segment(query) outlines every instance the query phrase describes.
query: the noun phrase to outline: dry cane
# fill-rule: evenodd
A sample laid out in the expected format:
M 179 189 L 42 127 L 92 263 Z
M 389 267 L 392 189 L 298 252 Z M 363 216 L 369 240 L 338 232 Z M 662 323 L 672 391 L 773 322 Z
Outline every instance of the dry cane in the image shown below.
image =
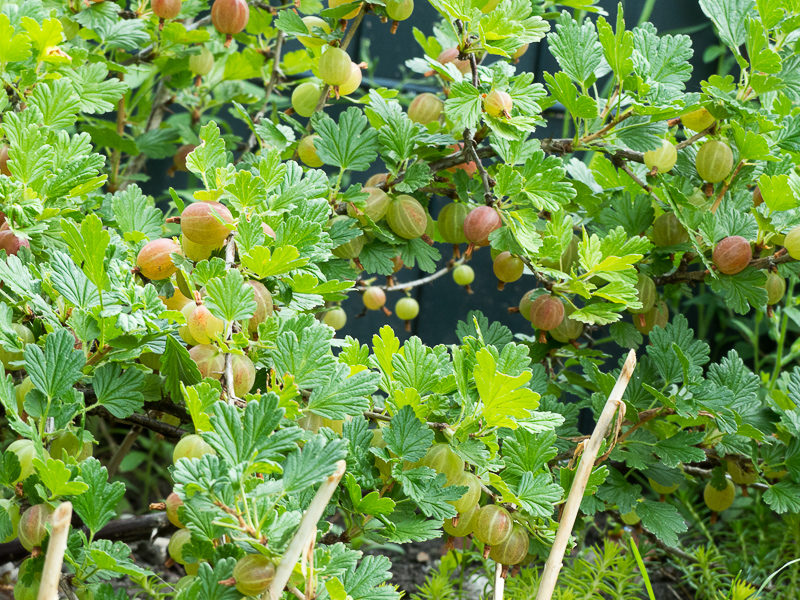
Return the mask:
M 616 383 L 601 413 L 591 437 L 586 444 L 567 500 L 565 505 L 553 545 L 546 563 L 536 598 L 536 600 L 551 600 L 563 562 L 564 556 L 584 493 L 602 442 L 618 408 L 622 405 L 622 398 L 636 364 L 636 354 L 632 350 L 626 359 Z
M 59 595 L 58 588 L 60 581 L 64 554 L 66 549 L 72 513 L 72 503 L 64 502 L 55 509 L 52 518 L 52 525 L 49 543 L 46 556 L 37 600 L 58 600 Z

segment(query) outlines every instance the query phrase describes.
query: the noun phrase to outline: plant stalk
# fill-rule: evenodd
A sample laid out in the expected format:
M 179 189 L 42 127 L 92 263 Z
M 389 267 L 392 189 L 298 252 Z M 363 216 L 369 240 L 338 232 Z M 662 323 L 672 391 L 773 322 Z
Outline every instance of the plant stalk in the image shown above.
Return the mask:
M 64 502 L 56 508 L 52 518 L 52 527 L 37 600 L 58 600 L 59 594 L 59 584 L 61 577 L 61 572 L 73 509 L 71 502 Z

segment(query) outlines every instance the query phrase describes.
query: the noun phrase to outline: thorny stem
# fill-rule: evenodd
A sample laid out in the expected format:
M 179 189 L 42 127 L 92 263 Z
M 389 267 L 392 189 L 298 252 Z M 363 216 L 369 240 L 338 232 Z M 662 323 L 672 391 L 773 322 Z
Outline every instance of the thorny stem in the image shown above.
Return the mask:
M 465 256 L 455 261 L 450 261 L 445 267 L 426 277 L 409 282 L 388 286 L 377 286 L 388 292 L 406 290 L 414 288 L 436 280 L 441 277 L 450 272 L 456 267 L 465 263 Z M 357 286 L 355 290 L 362 292 L 366 290 L 367 286 Z
M 718 208 L 724 196 L 728 190 L 732 182 L 746 162 L 743 160 L 739 162 L 739 163 L 733 173 L 728 180 L 726 180 L 719 192 L 713 204 L 710 208 L 710 212 L 714 214 Z

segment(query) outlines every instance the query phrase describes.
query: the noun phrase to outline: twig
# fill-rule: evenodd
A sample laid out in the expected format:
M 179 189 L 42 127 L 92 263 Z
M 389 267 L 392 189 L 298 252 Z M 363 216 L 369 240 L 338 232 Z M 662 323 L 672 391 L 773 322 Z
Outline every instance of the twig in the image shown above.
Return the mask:
M 611 120 L 611 121 L 602 128 L 596 132 L 583 137 L 579 140 L 581 144 L 586 144 L 605 135 L 617 125 L 633 115 L 633 110 L 628 110 L 628 111 Z
M 132 448 L 142 429 L 141 426 L 135 426 L 126 435 L 122 443 L 121 443 L 107 467 L 108 473 L 108 478 L 111 479 L 116 473 L 121 463 L 124 458 Z
M 281 596 L 286 585 L 303 549 L 308 544 L 309 538 L 316 530 L 316 526 L 346 470 L 346 462 L 341 460 L 337 462 L 336 469 L 320 487 L 302 519 L 298 529 L 284 553 L 271 584 L 266 593 L 262 596 L 262 600 L 278 600 Z
M 257 113 L 253 119 L 254 125 L 258 123 L 265 115 L 269 106 L 269 100 L 275 86 L 282 75 L 280 69 L 280 64 L 284 35 L 283 31 L 278 30 L 276 38 L 271 76 L 265 92 L 265 103 L 261 110 Z M 251 152 L 258 142 L 258 140 L 254 130 L 249 139 L 245 152 Z
M 696 271 L 682 272 L 681 271 L 668 275 L 654 278 L 654 283 L 658 286 L 679 283 L 694 283 L 703 281 L 710 272 L 707 270 L 700 270 Z M 792 262 L 796 260 L 787 253 L 782 254 L 779 252 L 774 255 L 762 258 L 751 260 L 749 266 L 758 269 L 765 269 L 777 265 Z
M 687 465 L 684 465 L 684 469 L 686 473 L 707 479 L 713 478 L 713 471 L 709 469 L 704 469 Z M 746 486 L 765 491 L 770 489 L 769 485 L 757 482 L 746 484 Z
M 652 193 L 652 188 L 638 177 L 630 168 L 625 160 L 615 156 L 613 156 L 612 161 L 615 165 L 623 170 L 635 183 L 641 187 L 648 193 Z
M 742 159 L 738 164 L 733 173 L 724 183 L 719 192 L 714 202 L 710 208 L 710 212 L 714 214 L 718 208 L 725 194 L 728 190 L 732 182 L 746 162 Z
M 436 272 L 423 278 L 404 283 L 397 284 L 392 286 L 377 286 L 388 292 L 405 290 L 414 288 L 436 280 L 441 277 L 450 272 L 456 267 L 465 263 L 465 258 L 463 257 L 454 262 L 449 262 L 448 265 Z M 365 291 L 368 286 L 359 286 L 355 288 L 358 291 Z
M 600 447 L 610 424 L 617 410 L 624 410 L 622 398 L 636 364 L 636 353 L 631 350 L 620 372 L 618 379 L 605 404 L 590 439 L 585 445 L 567 500 L 564 506 L 556 536 L 543 572 L 536 600 L 550 600 L 555 589 L 559 573 L 563 565 L 564 556 L 586 487 Z
M 232 353 L 228 352 L 225 357 L 225 373 L 227 400 L 229 404 L 234 404 L 237 400 L 235 392 L 234 383 L 232 359 Z M 236 247 L 235 240 L 235 232 L 231 232 L 228 238 L 226 250 L 226 269 L 232 269 L 235 262 Z M 233 320 L 227 326 L 226 340 L 230 340 L 233 334 Z
M 158 84 L 156 91 L 154 95 L 153 104 L 145 128 L 145 132 L 157 129 L 161 124 L 165 111 L 166 102 L 170 96 L 170 92 L 161 79 Z M 144 168 L 147 158 L 146 154 L 143 152 L 130 160 L 122 175 L 123 181 L 118 186 L 118 190 L 124 190 L 131 181 L 130 177 L 138 173 Z
M 51 521 L 52 527 L 39 589 L 37 600 L 58 600 L 58 588 L 61 577 L 61 571 L 67 543 L 73 508 L 71 503 L 67 501 L 59 505 L 54 512 Z
M 681 150 L 691 145 L 695 142 L 701 139 L 714 131 L 716 127 L 716 123 L 706 129 L 675 145 L 676 151 Z
M 146 416 L 134 413 L 123 419 L 116 418 L 104 406 L 100 406 L 89 409 L 89 414 L 98 414 L 118 422 L 133 425 L 137 425 L 156 432 L 170 439 L 179 439 L 188 432 L 185 430 Z

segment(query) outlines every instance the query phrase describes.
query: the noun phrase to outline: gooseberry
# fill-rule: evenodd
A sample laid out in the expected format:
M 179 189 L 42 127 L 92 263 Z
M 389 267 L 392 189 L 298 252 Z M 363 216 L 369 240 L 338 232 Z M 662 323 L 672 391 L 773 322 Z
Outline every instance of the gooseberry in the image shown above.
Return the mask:
M 365 183 L 365 188 L 378 186 L 378 185 L 383 183 L 388 180 L 389 173 L 379 173 L 369 177 Z
M 800 260 L 800 226 L 796 226 L 785 236 L 783 244 L 789 255 L 796 260 Z
M 292 92 L 291 101 L 292 107 L 297 114 L 303 117 L 310 117 L 314 112 L 321 96 L 321 91 L 317 84 L 312 82 L 304 82 L 297 86 Z
M 672 212 L 660 214 L 653 224 L 653 228 L 652 239 L 654 244 L 659 247 L 669 247 L 679 245 L 687 242 L 689 238 L 688 232 Z
M 18 529 L 20 518 L 20 505 L 7 499 L 0 499 L 0 510 L 4 511 L 9 517 L 13 531 L 6 538 L 0 538 L 0 543 L 7 543 L 16 539 L 18 534 Z
M 489 556 L 494 561 L 503 565 L 516 565 L 522 563 L 528 553 L 529 545 L 529 538 L 527 530 L 521 525 L 515 523 L 512 530 L 508 538 L 504 541 L 498 544 L 492 546 Z
M 0 249 L 5 250 L 7 255 L 17 255 L 21 247 L 30 248 L 30 243 L 26 238 L 15 235 L 11 230 L 6 229 L 1 231 L 0 232 Z
M 425 125 L 439 120 L 444 108 L 444 102 L 435 95 L 431 93 L 422 93 L 414 98 L 408 109 L 408 115 L 411 121 Z
M 459 481 L 464 470 L 464 461 L 451 449 L 449 444 L 433 444 L 420 462 L 420 466 L 426 466 L 441 474 L 446 475 L 446 486 L 454 485 Z
M 29 376 L 26 376 L 20 384 L 15 385 L 15 394 L 19 414 L 24 411 L 24 403 L 26 395 L 34 388 L 33 382 Z
M 192 335 L 188 326 L 188 322 L 197 305 L 194 301 L 190 301 L 181 308 L 181 311 L 185 319 L 187 324 L 179 327 L 178 332 L 180 337 L 190 346 L 196 345 L 199 343 Z
M 256 280 L 249 280 L 244 283 L 254 289 L 254 296 L 257 306 L 252 317 L 248 320 L 248 329 L 251 333 L 257 331 L 259 324 L 263 322 L 274 313 L 274 306 L 272 296 L 268 289 L 260 282 Z
M 415 319 L 419 313 L 420 308 L 418 303 L 414 298 L 404 297 L 399 300 L 395 306 L 395 313 L 397 317 L 405 321 L 409 321 Z
M 304 47 L 323 47 L 326 43 L 325 39 L 313 35 L 313 28 L 317 27 L 324 31 L 325 34 L 331 34 L 331 27 L 326 21 L 319 17 L 313 16 L 307 16 L 302 19 L 310 35 L 308 36 L 298 36 L 298 40 Z
M 327 84 L 336 87 L 344 84 L 350 75 L 350 66 L 352 62 L 347 52 L 339 48 L 328 46 L 319 59 L 319 71 L 321 79 Z
M 776 305 L 783 297 L 786 290 L 786 283 L 785 279 L 776 273 L 770 272 L 767 275 L 767 280 L 764 286 L 767 292 L 767 305 Z
M 493 270 L 497 278 L 502 282 L 507 283 L 517 281 L 522 275 L 524 271 L 524 262 L 518 257 L 513 255 L 507 251 L 499 253 L 495 259 L 493 265 Z
M 356 237 L 351 239 L 337 247 L 332 249 L 332 253 L 339 258 L 346 259 L 350 259 L 357 258 L 360 254 L 367 239 L 362 234 Z
M 340 85 L 338 90 L 340 95 L 345 96 L 352 94 L 361 87 L 362 79 L 362 72 L 359 66 L 355 63 L 351 61 L 349 75 L 346 81 Z
M 584 323 L 571 318 L 570 316 L 576 309 L 570 305 L 565 305 L 565 316 L 561 323 L 555 328 L 550 331 L 551 336 L 556 340 L 562 343 L 567 343 L 578 338 L 583 334 L 584 328 Z
M 725 483 L 725 488 L 721 490 L 713 486 L 711 481 L 705 485 L 703 496 L 705 504 L 713 511 L 718 513 L 730 508 L 735 498 L 735 487 L 734 483 L 726 478 Z
M 30 475 L 34 472 L 33 460 L 37 455 L 34 444 L 31 440 L 24 439 L 22 440 L 17 440 L 11 443 L 6 450 L 6 452 L 11 452 L 16 455 L 21 467 L 21 472 L 18 478 L 11 483 L 15 484 L 26 479 Z M 46 450 L 44 455 L 47 455 Z
M 381 189 L 374 187 L 366 187 L 362 190 L 370 195 L 366 200 L 366 204 L 364 208 L 359 209 L 362 214 L 357 214 L 352 204 L 348 204 L 347 209 L 348 215 L 359 220 L 363 224 L 367 224 L 365 216 L 369 217 L 373 223 L 379 222 L 387 214 L 391 200 L 387 194 Z
M 386 221 L 392 231 L 401 238 L 408 239 L 414 239 L 418 238 L 424 234 L 428 223 L 426 210 L 416 199 L 408 195 L 400 195 L 390 203 L 386 216 Z
M 324 163 L 319 157 L 313 141 L 320 138 L 318 135 L 310 135 L 301 139 L 298 145 L 297 152 L 300 159 L 308 166 L 314 168 L 321 167 Z
M 190 459 L 200 458 L 207 454 L 216 454 L 215 450 L 197 434 L 189 434 L 180 439 L 173 450 L 173 463 L 177 463 L 182 458 Z
M 222 334 L 224 330 L 224 321 L 214 316 L 205 305 L 200 304 L 196 306 L 187 319 L 187 324 L 192 337 L 200 344 L 210 344 L 217 334 Z
M 470 177 L 477 171 L 477 164 L 471 159 L 468 163 L 461 163 L 447 169 L 448 172 L 453 173 L 459 170 L 463 170 Z M 455 151 L 452 156 L 463 156 L 464 152 L 464 145 L 460 143 L 456 143 L 447 147 Z
M 473 536 L 479 541 L 490 546 L 500 545 L 509 538 L 512 532 L 514 523 L 511 515 L 504 507 L 493 504 L 488 504 L 480 509 L 478 512 L 473 532 Z
M 749 468 L 742 468 L 736 461 L 727 461 L 727 471 L 730 475 L 733 482 L 742 485 L 749 485 L 756 482 L 757 476 L 753 470 Z
M 215 0 L 211 10 L 211 17 L 213 25 L 220 33 L 228 35 L 238 34 L 245 29 L 249 19 L 249 7 L 246 0 Z
M 173 157 L 173 166 L 176 171 L 188 172 L 187 163 L 188 155 L 192 153 L 196 149 L 197 145 L 188 144 L 180 146 Z
M 4 368 L 9 371 L 16 371 L 23 368 L 24 349 L 27 345 L 36 341 L 32 332 L 28 327 L 18 323 L 12 323 L 11 327 L 15 331 L 22 346 L 23 351 L 17 352 L 7 350 L 2 346 L 0 346 L 0 360 L 3 364 Z
M 30 552 L 36 547 L 40 546 L 47 535 L 47 525 L 50 524 L 54 509 L 46 504 L 38 504 L 31 507 L 23 513 L 18 526 L 18 538 L 23 547 Z
M 202 46 L 199 54 L 194 54 L 189 57 L 188 63 L 189 69 L 194 75 L 202 77 L 208 75 L 213 68 L 215 61 L 213 53 L 209 49 L 204 46 Z
M 233 218 L 227 207 L 217 202 L 194 202 L 186 207 L 181 214 L 181 231 L 188 239 L 199 244 L 220 246 L 231 232 L 225 224 L 233 224 Z
M 707 142 L 701 146 L 697 153 L 695 160 L 695 166 L 700 177 L 705 181 L 712 183 L 717 183 L 727 178 L 731 171 L 733 166 L 733 156 L 732 151 L 729 145 L 722 141 L 713 140 Z
M 669 317 L 669 313 L 667 305 L 664 301 L 658 301 L 648 312 L 644 313 L 644 324 L 642 324 L 641 319 L 633 319 L 634 326 L 641 334 L 648 335 L 657 326 L 663 328 L 667 325 Z
M 470 285 L 475 280 L 475 274 L 473 269 L 469 265 L 461 264 L 454 269 L 452 275 L 456 284 L 462 286 Z
M 224 368 L 224 355 L 218 347 L 210 344 L 200 344 L 192 347 L 189 351 L 189 354 L 197 366 L 202 378 L 212 378 L 217 380 L 221 379 Z
M 470 211 L 469 205 L 459 202 L 452 202 L 443 206 L 438 215 L 437 226 L 438 230 L 442 238 L 446 243 L 455 244 L 467 243 L 467 239 L 464 233 L 464 222 Z
M 764 202 L 763 197 L 759 187 L 757 185 L 753 191 L 752 200 L 753 198 L 753 204 L 755 208 L 759 206 Z
M 635 511 L 630 512 L 621 514 L 621 520 L 627 525 L 632 526 L 638 524 L 642 519 L 637 515 Z
M 139 252 L 137 258 L 137 265 L 142 275 L 151 280 L 162 280 L 168 278 L 178 270 L 169 254 L 182 254 L 180 246 L 171 239 L 155 239 L 147 243 Z
M 489 245 L 489 234 L 494 231 L 500 228 L 502 224 L 502 220 L 499 214 L 494 208 L 487 206 L 479 206 L 471 211 L 465 218 L 463 227 L 465 236 L 468 242 L 474 243 L 477 246 L 485 246 Z
M 386 296 L 384 290 L 376 286 L 369 286 L 364 292 L 362 296 L 362 300 L 365 307 L 369 310 L 377 310 L 383 307 L 386 301 Z
M 453 485 L 468 487 L 467 491 L 458 500 L 448 501 L 455 509 L 458 513 L 464 513 L 475 507 L 480 500 L 481 492 L 480 480 L 472 473 L 468 471 L 461 471 L 460 477 L 458 477 Z
M 354 0 L 328 0 L 328 5 L 330 9 L 336 8 L 341 5 L 348 4 Z M 358 14 L 361 8 L 361 4 L 360 4 L 350 12 L 340 18 L 347 20 L 355 18 Z
M 37 600 L 39 591 L 42 573 L 37 571 L 33 576 L 33 580 L 30 585 L 26 585 L 20 582 L 29 578 L 28 571 L 33 572 L 34 566 L 34 561 L 30 558 L 23 561 L 20 565 L 17 577 L 17 582 L 14 586 L 13 591 L 14 600 Z
M 489 115 L 496 117 L 504 117 L 509 118 L 513 105 L 513 100 L 507 92 L 495 89 L 485 96 L 483 102 L 484 108 Z
M 714 117 L 706 108 L 701 108 L 681 116 L 681 121 L 684 127 L 696 132 L 699 132 L 704 130 L 711 126 L 715 121 Z
M 677 152 L 675 146 L 667 140 L 662 139 L 660 148 L 644 152 L 644 163 L 648 170 L 655 170 L 659 173 L 665 173 L 671 170 L 677 161 Z
M 234 354 L 232 357 L 232 364 L 234 392 L 237 397 L 241 397 L 250 392 L 255 382 L 255 378 L 256 372 L 255 367 L 251 359 L 245 355 Z
M 560 299 L 550 294 L 542 294 L 535 299 L 531 304 L 530 311 L 530 319 L 534 328 L 543 331 L 551 331 L 560 325 L 564 319 L 565 314 L 564 305 Z
M 443 524 L 443 530 L 448 534 L 454 537 L 464 537 L 472 533 L 480 506 L 476 503 L 470 508 L 460 514 L 457 525 L 454 527 L 452 523 L 452 519 L 446 519 Z
M 184 504 L 183 500 L 179 497 L 177 493 L 173 492 L 166 498 L 165 505 L 167 518 L 173 525 L 181 529 L 186 527 L 180 520 L 178 514 L 178 508 Z
M 322 322 L 336 330 L 340 330 L 346 325 L 347 319 L 347 313 L 340 307 L 336 307 L 326 312 L 323 318 Z
M 649 277 L 639 272 L 637 278 L 637 282 L 635 286 L 638 301 L 643 305 L 640 309 L 629 308 L 628 311 L 633 314 L 642 314 L 648 312 L 655 304 L 657 293 L 656 287 L 654 281 Z
M 409 18 L 413 12 L 414 6 L 414 0 L 386 0 L 385 7 L 388 17 L 394 21 L 403 21 Z
M 529 43 L 525 43 L 517 49 L 517 51 L 512 55 L 512 59 L 516 60 L 518 59 L 526 53 L 529 47 Z
M 661 495 L 668 495 L 673 493 L 680 487 L 680 482 L 674 484 L 670 486 L 667 486 L 660 484 L 651 478 L 648 478 L 648 482 L 652 489 L 657 493 Z
M 8 167 L 8 162 L 9 158 L 8 154 L 9 150 L 9 146 L 3 144 L 0 148 L 0 173 L 9 177 L 13 177 Z M 4 219 L 5 222 L 5 216 Z
M 453 47 L 444 50 L 439 54 L 436 60 L 443 65 L 453 63 L 462 74 L 466 74 L 471 71 L 470 62 L 467 60 L 462 60 L 458 59 L 460 52 L 457 47 Z
M 718 242 L 713 251 L 712 259 L 718 270 L 724 274 L 733 275 L 743 271 L 749 264 L 752 258 L 752 252 L 750 244 L 743 236 L 729 236 Z
M 175 532 L 171 537 L 168 544 L 168 552 L 171 558 L 177 563 L 185 566 L 189 561 L 183 558 L 182 551 L 184 546 L 191 541 L 191 531 L 187 529 L 183 528 Z
M 273 562 L 266 556 L 259 554 L 249 554 L 238 561 L 234 567 L 233 572 L 233 577 L 236 582 L 236 587 L 237 591 L 245 596 L 258 596 L 267 590 L 275 575 L 275 570 Z
M 173 19 L 180 13 L 181 7 L 181 0 L 151 0 L 151 6 L 154 13 L 159 18 L 164 20 Z
M 203 260 L 207 260 L 211 257 L 213 253 L 221 248 L 223 244 L 213 244 L 209 245 L 203 244 L 199 244 L 190 240 L 184 235 L 181 240 L 181 245 L 184 256 L 192 261 L 199 262 Z

